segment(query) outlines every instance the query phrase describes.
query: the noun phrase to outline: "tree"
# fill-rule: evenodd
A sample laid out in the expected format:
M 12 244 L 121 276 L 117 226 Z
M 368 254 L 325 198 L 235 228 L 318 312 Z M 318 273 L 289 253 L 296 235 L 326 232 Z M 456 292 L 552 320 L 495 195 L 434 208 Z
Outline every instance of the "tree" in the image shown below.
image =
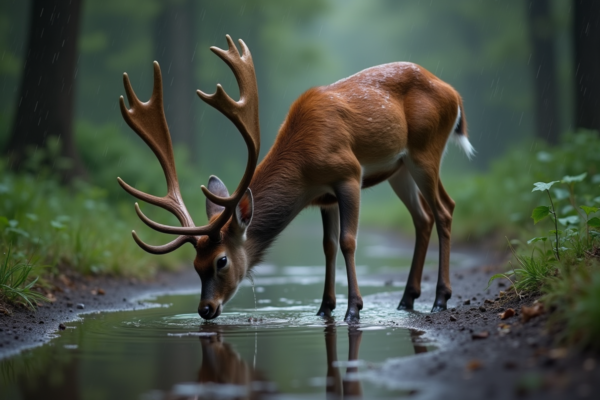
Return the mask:
M 68 181 L 77 176 L 84 176 L 85 172 L 74 143 L 72 126 L 73 116 L 77 54 L 77 43 L 81 6 L 81 0 L 33 0 L 30 12 L 30 22 L 26 55 L 18 100 L 18 106 L 6 151 L 13 169 L 22 170 L 32 151 L 48 151 L 51 137 L 55 136 L 59 144 L 57 157 L 61 160 L 45 158 L 44 162 L 48 165 L 58 167 L 63 166 L 60 172 L 64 181 Z
M 194 149 L 194 125 L 192 109 L 193 102 L 197 100 L 195 92 L 197 88 L 194 81 L 192 59 L 194 52 L 193 41 L 196 37 L 192 20 L 194 7 L 190 0 L 168 0 L 163 11 L 157 18 L 155 25 L 155 56 L 161 67 L 164 78 L 164 96 L 165 112 L 169 127 L 174 143 L 184 145 L 191 149 Z
M 527 9 L 528 29 L 532 50 L 530 66 L 533 74 L 534 90 L 534 107 L 536 136 L 545 140 L 552 144 L 558 144 L 560 124 L 558 119 L 557 90 L 556 57 L 554 47 L 554 38 L 550 0 L 536 0 L 528 3 Z
M 576 100 L 575 121 L 576 127 L 594 129 L 600 132 L 600 2 L 593 0 L 574 0 L 574 13 L 573 32 L 575 56 L 575 85 L 576 91 L 575 96 Z

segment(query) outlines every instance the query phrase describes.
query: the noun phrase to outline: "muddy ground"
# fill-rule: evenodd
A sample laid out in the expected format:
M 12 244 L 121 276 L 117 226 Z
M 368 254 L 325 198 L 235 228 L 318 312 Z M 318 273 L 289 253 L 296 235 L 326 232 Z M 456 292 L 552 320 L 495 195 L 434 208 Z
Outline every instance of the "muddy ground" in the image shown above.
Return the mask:
M 566 349 L 556 344 L 556 334 L 547 330 L 548 313 L 531 318 L 528 322 L 523 322 L 521 307 L 533 305 L 535 298 L 518 299 L 514 296 L 499 296 L 499 291 L 508 289 L 499 280 L 486 290 L 487 282 L 493 271 L 488 266 L 452 272 L 453 294 L 447 311 L 435 314 L 414 313 L 414 318 L 410 318 L 410 327 L 424 331 L 423 340 L 434 340 L 441 346 L 438 351 L 389 361 L 382 367 L 365 371 L 371 378 L 410 392 L 410 399 L 508 399 L 513 398 L 542 399 L 600 398 L 600 356 L 589 353 Z M 26 348 L 38 345 L 51 339 L 63 323 L 71 321 L 84 313 L 133 309 L 145 306 L 139 299 L 146 295 L 166 293 L 198 288 L 199 280 L 191 268 L 180 273 L 161 274 L 152 282 L 98 278 L 93 279 L 75 278 L 66 279 L 61 286 L 63 291 L 56 293 L 56 301 L 39 308 L 37 312 L 14 308 L 12 315 L 0 315 L 0 359 L 10 356 Z M 433 303 L 435 285 L 425 285 L 431 289 L 425 290 L 418 302 Z M 509 309 L 516 309 L 516 315 L 501 321 L 499 314 Z M 425 273 L 424 280 L 434 282 L 436 275 L 434 271 Z M 407 318 L 399 318 L 403 327 Z M 405 275 L 393 279 L 405 279 Z

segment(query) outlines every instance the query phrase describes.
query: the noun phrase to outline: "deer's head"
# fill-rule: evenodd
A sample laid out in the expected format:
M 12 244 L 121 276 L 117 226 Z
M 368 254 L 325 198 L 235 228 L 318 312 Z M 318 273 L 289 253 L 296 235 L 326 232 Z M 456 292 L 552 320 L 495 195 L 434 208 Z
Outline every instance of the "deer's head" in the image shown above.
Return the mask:
M 239 40 L 242 51 L 241 56 L 230 37 L 226 36 L 229 47 L 227 51 L 214 47 L 210 49 L 227 63 L 236 77 L 240 90 L 240 99 L 236 102 L 228 96 L 220 85 L 212 96 L 197 90 L 201 99 L 221 112 L 234 123 L 242 135 L 248 148 L 248 159 L 245 172 L 236 190 L 230 196 L 225 186 L 217 177 L 211 176 L 207 187 L 200 187 L 206 197 L 206 209 L 209 222 L 206 226 L 196 226 L 185 206 L 179 189 L 170 134 L 164 113 L 161 72 L 158 63 L 154 61 L 154 87 L 150 100 L 143 104 L 135 95 L 127 74 L 124 74 L 124 85 L 129 104 L 129 110 L 121 95 L 120 106 L 123 117 L 128 124 L 146 143 L 152 150 L 161 164 L 167 183 L 167 194 L 163 197 L 154 196 L 137 190 L 118 178 L 120 185 L 133 196 L 171 212 L 177 217 L 182 226 L 178 227 L 159 224 L 145 216 L 136 202 L 135 207 L 138 216 L 150 227 L 160 232 L 179 235 L 176 239 L 162 246 L 152 246 L 142 242 L 133 230 L 133 238 L 142 249 L 152 254 L 164 254 L 175 250 L 185 243 L 192 243 L 197 253 L 193 264 L 202 281 L 202 293 L 198 311 L 202 318 L 211 319 L 219 316 L 225 303 L 232 298 L 248 270 L 248 258 L 245 251 L 246 230 L 252 219 L 253 201 L 249 186 L 256 167 L 260 145 L 260 135 L 258 113 L 258 94 L 254 67 L 250 53 L 243 41 Z

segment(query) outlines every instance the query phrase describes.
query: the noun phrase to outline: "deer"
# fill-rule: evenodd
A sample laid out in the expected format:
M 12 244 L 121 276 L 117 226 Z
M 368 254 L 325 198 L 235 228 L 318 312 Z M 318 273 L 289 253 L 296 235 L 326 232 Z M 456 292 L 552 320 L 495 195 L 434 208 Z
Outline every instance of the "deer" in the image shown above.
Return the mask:
M 230 67 L 239 85 L 240 97 L 235 102 L 218 83 L 216 92 L 210 95 L 198 90 L 199 98 L 226 116 L 240 132 L 247 147 L 248 156 L 245 172 L 232 194 L 218 177 L 210 176 L 207 186 L 200 186 L 206 198 L 207 225 L 196 226 L 184 204 L 179 188 L 170 134 L 164 112 L 161 71 L 158 62 L 154 62 L 153 90 L 148 102 L 141 102 L 136 96 L 127 74 L 122 75 L 129 108 L 120 96 L 120 112 L 132 130 L 145 141 L 158 159 L 166 178 L 167 194 L 161 197 L 140 191 L 117 178 L 123 189 L 138 199 L 167 210 L 177 218 L 181 226 L 165 225 L 149 219 L 135 202 L 135 212 L 147 226 L 159 232 L 178 236 L 168 244 L 156 246 L 144 243 L 133 230 L 133 239 L 145 251 L 154 254 L 170 253 L 188 242 L 196 248 L 194 267 L 201 280 L 201 295 L 198 312 L 203 319 L 210 320 L 219 316 L 242 282 L 261 261 L 276 238 L 301 210 L 310 206 L 319 207 L 322 216 L 325 269 L 323 299 L 316 315 L 329 318 L 336 307 L 335 270 L 338 245 L 345 260 L 348 285 L 348 302 L 344 320 L 358 322 L 363 304 L 355 268 L 355 263 L 361 190 L 387 180 L 412 217 L 416 238 L 412 262 L 398 310 L 412 310 L 421 293 L 421 280 L 426 253 L 434 223 L 439 237 L 439 265 L 433 312 L 444 311 L 452 293 L 449 270 L 451 227 L 455 203 L 445 190 L 440 179 L 440 166 L 449 138 L 453 137 L 469 158 L 475 153 L 468 139 L 462 101 L 457 91 L 422 67 L 413 63 L 399 62 L 372 67 L 329 85 L 308 89 L 292 104 L 272 147 L 259 165 L 260 136 L 258 88 L 251 52 L 240 38 L 241 55 L 232 38 L 227 34 L 228 51 L 214 47 L 209 48 Z

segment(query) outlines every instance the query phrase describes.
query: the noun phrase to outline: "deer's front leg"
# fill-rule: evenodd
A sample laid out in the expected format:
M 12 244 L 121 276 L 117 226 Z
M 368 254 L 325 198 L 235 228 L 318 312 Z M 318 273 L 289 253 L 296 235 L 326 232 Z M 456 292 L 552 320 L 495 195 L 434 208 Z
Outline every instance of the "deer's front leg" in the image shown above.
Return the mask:
M 317 315 L 324 317 L 331 317 L 331 313 L 336 308 L 335 285 L 335 278 L 336 258 L 338 249 L 340 232 L 339 211 L 337 205 L 325 208 L 321 208 L 321 212 L 323 223 L 324 234 L 323 241 L 323 245 L 326 262 L 325 284 L 322 303 Z
M 363 303 L 358 286 L 355 268 L 355 254 L 359 215 L 360 197 L 360 182 L 356 180 L 340 183 L 335 189 L 335 193 L 338 200 L 341 233 L 340 238 L 340 248 L 345 259 L 348 283 L 348 306 L 345 318 L 346 321 L 353 321 L 359 319 L 359 311 L 363 308 Z

